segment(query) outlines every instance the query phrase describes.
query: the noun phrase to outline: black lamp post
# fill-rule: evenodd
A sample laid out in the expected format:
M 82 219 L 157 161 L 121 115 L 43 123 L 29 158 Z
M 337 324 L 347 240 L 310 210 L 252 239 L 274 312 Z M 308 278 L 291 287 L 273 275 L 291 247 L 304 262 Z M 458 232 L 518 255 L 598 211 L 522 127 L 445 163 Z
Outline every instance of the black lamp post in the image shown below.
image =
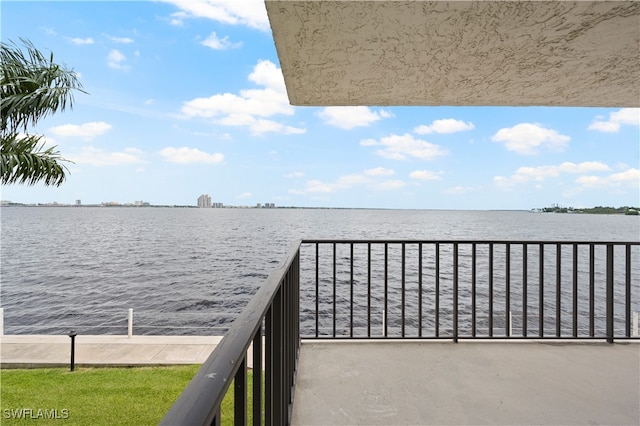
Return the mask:
M 69 332 L 69 336 L 71 339 L 71 352 L 70 367 L 70 371 L 73 372 L 75 367 L 75 338 L 78 334 L 73 331 Z

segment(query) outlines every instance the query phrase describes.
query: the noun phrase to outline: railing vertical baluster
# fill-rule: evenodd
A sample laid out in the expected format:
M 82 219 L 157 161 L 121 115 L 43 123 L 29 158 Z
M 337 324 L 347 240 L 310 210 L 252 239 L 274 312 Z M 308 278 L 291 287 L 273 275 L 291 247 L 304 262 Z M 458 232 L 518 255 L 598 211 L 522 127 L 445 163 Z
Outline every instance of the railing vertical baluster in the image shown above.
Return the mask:
M 234 425 L 247 425 L 247 369 L 246 356 L 241 362 L 238 370 L 234 378 Z
M 262 362 L 262 326 L 261 324 L 253 340 L 253 403 L 252 407 L 253 417 L 253 426 L 259 426 L 262 424 L 262 373 L 263 369 Z
M 283 379 L 283 325 L 283 302 L 282 300 L 283 292 L 282 287 L 275 294 L 273 302 L 273 355 L 273 425 L 280 425 L 285 424 L 283 408 L 284 404 L 284 397 L 283 390 L 284 386 Z
M 539 247 L 539 337 L 544 337 L 544 244 L 540 242 Z
M 572 306 L 573 314 L 573 336 L 574 338 L 578 336 L 578 246 L 575 242 L 573 245 L 573 308 Z
M 297 368 L 298 351 L 300 346 L 300 320 L 299 322 L 300 314 L 300 252 L 298 252 L 295 259 L 294 268 L 295 273 L 294 286 L 295 290 L 294 301 L 294 306 L 295 310 L 294 315 L 292 321 L 295 326 L 295 350 L 296 370 Z
M 405 287 L 406 283 L 405 272 L 406 266 L 405 251 L 406 247 L 404 241 L 401 246 L 401 252 L 402 250 L 401 257 L 401 335 L 404 339 L 405 335 Z
M 505 334 L 507 337 L 511 337 L 511 325 L 510 290 L 510 282 L 511 252 L 511 247 L 508 242 L 505 247 L 506 253 L 506 259 L 505 282 L 506 287 L 505 302 Z
M 418 337 L 422 337 L 422 328 L 423 304 L 423 268 L 422 261 L 423 263 L 422 254 L 422 243 L 419 243 L 418 248 Z
M 435 305 L 435 338 L 439 337 L 439 312 L 440 282 L 440 244 L 435 242 Z
M 489 305 L 488 309 L 489 333 L 489 337 L 493 337 L 493 307 L 494 287 L 493 289 L 494 281 L 494 247 L 492 242 L 489 245 Z
M 458 272 L 458 252 L 459 248 L 458 243 L 454 243 L 453 250 L 454 248 L 453 259 L 453 339 L 454 343 L 458 343 Z
M 353 309 L 354 301 L 354 244 L 350 242 L 350 337 L 353 338 L 353 327 L 354 323 L 353 319 L 354 311 Z
M 523 269 L 522 273 L 523 277 L 523 322 L 522 331 L 523 337 L 527 337 L 528 317 L 528 246 L 525 242 L 523 245 L 523 259 L 522 261 L 523 265 Z
M 561 337 L 561 295 L 562 297 L 561 288 L 561 276 L 562 278 L 561 269 L 561 245 L 559 242 L 556 246 L 556 337 Z
M 291 350 L 293 323 L 291 313 L 292 285 L 293 271 L 290 269 L 285 276 L 283 284 L 283 342 L 283 361 L 284 365 L 283 390 L 283 416 L 287 425 L 290 421 L 288 410 L 291 400 L 291 383 L 293 370 L 292 367 L 292 357 Z
M 293 271 L 291 285 L 291 317 L 287 320 L 290 322 L 292 330 L 291 332 L 290 349 L 290 357 L 289 394 L 289 421 L 291 421 L 293 406 L 293 398 L 297 366 L 297 350 L 299 346 L 299 325 L 300 321 L 299 304 L 300 297 L 299 292 L 299 283 L 300 279 L 299 274 L 299 253 L 293 267 Z
M 367 337 L 371 337 L 371 242 L 368 242 L 367 245 L 367 303 Z
M 273 357 L 274 345 L 273 333 L 274 325 L 274 308 L 272 304 L 265 316 L 265 425 L 270 426 L 275 425 L 274 420 L 274 412 L 273 407 L 274 403 L 273 399 L 274 393 L 274 382 L 273 378 L 274 370 L 274 361 Z
M 626 319 L 625 320 L 626 325 L 625 330 L 625 336 L 630 338 L 631 334 L 631 269 L 631 246 L 628 244 L 626 244 L 625 249 L 625 282 L 626 286 L 625 315 Z
M 592 242 L 589 246 L 589 329 L 590 337 L 594 337 L 595 333 L 595 246 Z
M 316 242 L 315 247 L 315 337 L 318 338 L 319 334 L 319 244 L 320 243 Z
M 336 266 L 337 268 L 336 261 L 336 244 L 334 241 L 333 246 L 333 332 L 332 337 L 335 338 L 336 336 L 336 318 L 337 314 L 336 299 Z
M 614 248 L 613 244 L 607 244 L 606 259 L 606 327 L 607 343 L 614 343 L 614 263 L 613 258 L 614 252 Z
M 383 327 L 384 337 L 388 337 L 388 323 L 387 319 L 388 311 L 388 243 L 385 242 L 384 247 L 384 304 L 383 319 L 384 325 Z
M 472 296 L 472 337 L 476 338 L 476 296 L 477 274 L 477 250 L 476 243 L 472 243 L 472 248 Z
M 221 426 L 221 412 L 220 407 L 219 407 L 216 413 L 212 422 L 212 426 Z

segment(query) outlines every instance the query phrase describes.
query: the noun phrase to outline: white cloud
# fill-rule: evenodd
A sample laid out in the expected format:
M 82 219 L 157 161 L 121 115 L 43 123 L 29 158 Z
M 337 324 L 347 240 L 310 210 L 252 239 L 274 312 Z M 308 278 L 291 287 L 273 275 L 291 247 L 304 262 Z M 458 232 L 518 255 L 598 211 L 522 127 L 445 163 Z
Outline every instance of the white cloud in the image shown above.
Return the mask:
M 635 168 L 630 168 L 624 171 L 612 174 L 608 176 L 582 176 L 575 181 L 579 184 L 584 188 L 613 188 L 622 186 L 639 187 L 640 185 L 640 170 Z
M 468 193 L 476 190 L 476 188 L 472 186 L 459 186 L 461 185 L 453 187 L 447 188 L 442 191 L 444 194 L 455 195 L 459 195 Z
M 130 44 L 134 42 L 134 40 L 130 38 L 126 37 L 109 36 L 107 35 L 108 38 L 112 41 L 116 43 L 125 44 Z
M 374 188 L 380 190 L 389 190 L 398 189 L 402 188 L 406 186 L 405 182 L 401 180 L 388 180 L 374 185 Z
M 474 124 L 470 122 L 465 122 L 460 120 L 450 119 L 438 119 L 440 120 L 435 120 L 429 125 L 420 125 L 414 129 L 414 133 L 418 134 L 441 133 L 445 134 L 465 131 L 472 130 L 475 128 Z
M 298 171 L 296 172 L 295 172 L 283 175 L 283 177 L 288 178 L 295 178 L 304 177 L 305 174 L 302 172 Z
M 414 179 L 423 180 L 441 180 L 441 176 L 443 173 L 442 171 L 436 172 L 431 171 L 427 170 L 417 170 L 410 173 L 409 176 Z
M 261 85 L 273 90 L 282 95 L 286 96 L 286 87 L 283 75 L 281 69 L 277 67 L 274 63 L 268 60 L 260 60 L 253 69 L 251 73 L 247 78 L 258 85 Z
M 216 121 L 215 123 L 230 126 L 247 126 L 253 135 L 259 135 L 270 132 L 285 134 L 304 134 L 307 129 L 288 126 L 275 121 L 264 119 L 257 119 L 250 115 L 246 114 L 233 114 Z
M 259 119 L 249 125 L 252 134 L 259 135 L 264 133 L 271 132 L 285 134 L 302 134 L 306 133 L 306 129 L 289 126 L 270 120 L 263 119 Z
M 229 117 L 236 117 L 235 120 L 241 119 L 246 120 L 253 115 L 264 116 L 271 116 L 277 114 L 293 115 L 293 108 L 287 103 L 283 102 L 282 95 L 270 89 L 263 89 L 259 90 L 242 90 L 239 95 L 229 93 L 219 94 L 206 98 L 197 98 L 184 103 L 182 109 L 183 114 L 189 117 L 213 117 L 223 115 Z M 242 123 L 235 121 L 236 125 Z
M 370 182 L 369 178 L 362 174 L 351 174 L 342 176 L 338 179 L 334 185 L 339 188 L 346 188 L 351 187 L 358 184 L 362 184 Z
M 115 166 L 135 164 L 146 163 L 140 156 L 143 152 L 138 149 L 134 148 L 128 148 L 121 152 L 107 152 L 102 149 L 93 147 L 84 147 L 80 153 L 76 154 L 65 155 L 68 159 L 79 165 L 86 164 L 97 166 Z
M 185 19 L 192 18 L 203 18 L 230 25 L 242 25 L 265 31 L 269 30 L 269 24 L 265 6 L 263 0 L 204 0 L 200 1 L 186 0 L 161 0 L 167 3 L 171 3 L 180 9 L 180 12 L 173 13 L 171 23 L 174 25 L 181 25 Z
M 247 199 L 252 197 L 254 195 L 250 192 L 244 192 L 235 197 L 238 199 Z
M 491 139 L 495 142 L 503 142 L 508 150 L 524 155 L 534 155 L 539 153 L 540 148 L 544 147 L 554 151 L 563 151 L 570 140 L 570 137 L 560 134 L 553 130 L 542 127 L 538 124 L 532 123 L 522 123 L 513 127 L 500 129 Z
M 318 116 L 327 124 L 344 129 L 367 126 L 383 118 L 388 118 L 393 115 L 383 110 L 377 111 L 372 111 L 369 107 L 363 106 L 341 106 L 339 107 L 327 107 L 318 113 Z
M 594 121 L 588 128 L 588 130 L 593 130 L 603 132 L 619 132 L 621 125 L 625 125 L 640 126 L 640 108 L 624 108 L 610 113 L 608 121 Z M 602 117 L 598 117 L 600 120 Z
M 123 62 L 126 61 L 126 57 L 119 51 L 114 49 L 109 52 L 107 59 L 107 63 L 110 68 L 121 70 L 127 70 L 131 68 L 127 65 Z
M 369 169 L 364 171 L 365 174 L 371 176 L 389 176 L 394 174 L 394 170 L 381 167 L 376 167 L 378 168 Z
M 168 147 L 161 150 L 159 153 L 167 161 L 180 164 L 218 164 L 224 160 L 223 154 L 219 153 L 210 154 L 199 150 L 195 148 L 182 147 L 178 148 Z
M 564 174 L 580 174 L 594 172 L 604 172 L 610 170 L 609 166 L 600 162 L 583 162 L 578 164 L 570 162 L 564 162 L 558 165 L 531 167 L 519 167 L 511 177 L 498 176 L 494 177 L 494 183 L 499 186 L 504 188 L 508 188 L 518 184 L 533 181 L 543 181 L 547 178 L 554 178 Z
M 262 89 L 249 89 L 241 90 L 239 95 L 230 93 L 216 94 L 207 98 L 198 98 L 184 102 L 181 110 L 184 117 L 189 118 L 195 117 L 212 118 L 216 124 L 231 126 L 248 126 L 253 134 L 260 134 L 268 132 L 273 132 L 287 134 L 297 134 L 306 133 L 305 129 L 286 125 L 264 118 L 279 114 L 288 115 L 294 115 L 294 109 L 289 103 L 281 70 L 269 61 L 259 61 L 248 78 L 255 83 L 266 87 Z
M 411 157 L 427 161 L 447 154 L 446 150 L 439 146 L 420 139 L 416 139 L 410 134 L 394 135 L 382 138 L 379 140 L 369 139 L 363 140 L 359 143 L 363 146 L 382 146 L 383 148 L 375 152 L 382 157 L 393 159 L 402 160 Z
M 288 192 L 296 194 L 317 193 L 331 193 L 337 189 L 337 185 L 326 184 L 319 180 L 311 180 L 306 182 L 305 188 L 303 190 L 299 190 L 293 189 Z
M 403 180 L 380 180 L 381 177 L 389 176 L 394 174 L 394 170 L 377 167 L 379 168 L 368 169 L 361 173 L 356 173 L 339 176 L 334 182 L 324 182 L 320 180 L 310 180 L 306 182 L 304 189 L 293 189 L 288 192 L 295 194 L 322 193 L 329 193 L 361 186 L 366 186 L 373 189 L 380 190 L 398 189 L 407 185 Z
M 79 125 L 68 124 L 66 125 L 56 126 L 49 129 L 50 132 L 58 136 L 65 137 L 80 137 L 86 140 L 90 140 L 105 133 L 113 127 L 105 122 L 89 122 Z
M 89 37 L 87 38 L 70 38 L 70 40 L 73 44 L 80 45 L 87 45 L 94 44 L 94 42 L 93 38 Z
M 202 45 L 209 47 L 215 50 L 225 50 L 231 48 L 237 48 L 243 45 L 241 42 L 235 43 L 230 42 L 228 37 L 219 38 L 215 32 L 212 32 L 206 39 L 201 42 Z

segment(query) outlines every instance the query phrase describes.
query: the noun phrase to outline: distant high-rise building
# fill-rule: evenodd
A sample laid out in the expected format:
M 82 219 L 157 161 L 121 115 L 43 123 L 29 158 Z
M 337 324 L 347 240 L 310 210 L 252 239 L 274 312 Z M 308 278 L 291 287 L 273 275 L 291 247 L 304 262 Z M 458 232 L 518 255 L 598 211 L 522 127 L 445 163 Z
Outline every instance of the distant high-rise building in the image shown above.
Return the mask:
M 75 204 L 79 206 L 80 204 L 81 206 L 81 200 L 79 199 L 77 199 Z
M 206 194 L 202 194 L 202 195 L 198 197 L 197 204 L 198 208 L 211 208 L 211 199 L 210 195 Z

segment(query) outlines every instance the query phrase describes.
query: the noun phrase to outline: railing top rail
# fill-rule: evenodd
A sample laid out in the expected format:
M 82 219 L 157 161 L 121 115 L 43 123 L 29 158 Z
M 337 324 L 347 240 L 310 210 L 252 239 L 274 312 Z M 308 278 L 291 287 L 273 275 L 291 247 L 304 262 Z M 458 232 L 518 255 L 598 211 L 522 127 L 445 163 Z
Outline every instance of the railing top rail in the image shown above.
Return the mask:
M 529 244 L 545 244 L 549 245 L 554 244 L 562 244 L 566 245 L 570 244 L 587 245 L 593 244 L 598 245 L 640 245 L 640 241 L 611 241 L 559 240 L 523 240 L 481 239 L 473 240 L 475 239 L 303 239 L 300 244 L 330 244 L 334 243 L 341 244 L 365 244 L 369 243 L 382 244 L 386 243 L 391 244 L 433 244 L 437 243 L 444 244 L 451 244 L 455 243 L 462 244 Z
M 245 308 L 231 326 L 229 330 L 202 366 L 163 419 L 161 424 L 211 424 L 216 414 L 215 409 L 220 406 L 222 400 L 246 353 L 281 284 L 282 279 L 296 257 L 301 241 L 297 241 L 288 252 L 285 258 L 275 270 L 271 272 L 265 283 L 261 286 Z

